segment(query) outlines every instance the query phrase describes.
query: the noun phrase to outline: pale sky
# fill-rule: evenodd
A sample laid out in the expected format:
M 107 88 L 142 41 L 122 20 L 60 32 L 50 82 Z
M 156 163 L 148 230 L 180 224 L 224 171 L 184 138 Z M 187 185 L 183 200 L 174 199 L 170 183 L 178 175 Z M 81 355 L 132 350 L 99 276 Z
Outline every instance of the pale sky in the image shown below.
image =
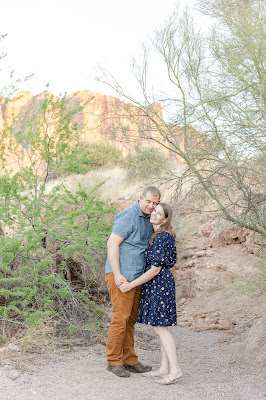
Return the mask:
M 112 94 L 107 87 L 102 87 L 94 79 L 98 64 L 109 68 L 114 75 L 126 79 L 130 74 L 130 58 L 138 53 L 142 42 L 146 40 L 153 28 L 161 24 L 174 7 L 175 0 L 44 0 L 0 0 L 0 35 L 8 33 L 8 37 L 0 42 L 0 52 L 7 52 L 8 56 L 0 61 L 0 89 L 7 84 L 7 71 L 15 69 L 15 77 L 19 78 L 34 73 L 34 78 L 27 82 L 20 85 L 20 90 L 32 90 L 36 95 L 46 89 L 45 85 L 49 83 L 48 90 L 54 94 L 67 92 L 69 94 L 76 91 L 89 90 L 106 94 Z M 185 4 L 192 7 L 194 0 L 180 0 L 181 6 Z

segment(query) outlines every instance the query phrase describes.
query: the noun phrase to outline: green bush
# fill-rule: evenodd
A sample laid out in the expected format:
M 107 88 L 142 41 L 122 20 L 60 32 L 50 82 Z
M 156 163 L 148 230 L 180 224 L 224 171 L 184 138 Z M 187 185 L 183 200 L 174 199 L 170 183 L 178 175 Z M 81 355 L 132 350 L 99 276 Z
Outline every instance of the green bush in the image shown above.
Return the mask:
M 97 195 L 97 187 L 89 192 L 80 185 L 76 192 L 70 191 L 61 183 L 51 189 L 47 187 L 47 181 L 53 171 L 60 171 L 60 167 L 70 165 L 84 167 L 85 161 L 81 162 L 78 158 L 85 159 L 90 147 L 77 143 L 80 132 L 78 125 L 72 122 L 72 117 L 83 108 L 81 104 L 75 105 L 68 97 L 57 98 L 47 93 L 41 102 L 35 102 L 9 126 L 0 131 L 0 263 L 0 333 L 2 340 L 15 334 L 14 329 L 26 329 L 26 337 L 28 332 L 43 326 L 70 334 L 79 333 L 90 336 L 97 328 L 101 329 L 102 312 L 97 304 L 103 302 L 106 287 L 103 283 L 106 254 L 106 242 L 111 230 L 114 210 Z M 97 152 L 91 153 L 92 163 L 100 163 Z M 10 166 L 6 154 L 14 161 L 14 171 L 10 170 Z M 113 158 L 102 155 L 107 161 Z M 65 175 L 71 171 L 66 170 Z
M 14 225 L 8 224 L 13 233 L 0 237 L 0 326 L 4 324 L 12 324 L 18 327 L 22 326 L 31 329 L 48 321 L 56 321 L 56 328 L 72 334 L 78 332 L 89 336 L 96 330 L 102 328 L 101 318 L 103 313 L 97 305 L 103 300 L 101 289 L 103 285 L 104 264 L 106 257 L 106 242 L 111 230 L 114 209 L 100 199 L 96 189 L 88 193 L 81 186 L 76 193 L 72 193 L 62 186 L 52 194 L 43 197 L 43 204 L 34 225 L 30 224 L 31 219 L 36 213 L 34 209 L 28 208 L 27 214 L 19 213 L 14 195 L 16 188 L 13 184 L 12 201 L 9 202 L 9 206 L 1 209 L 0 219 L 6 224 L 8 214 L 15 216 Z M 24 196 L 23 200 L 26 207 L 31 204 L 31 195 Z M 5 338 L 2 329 L 2 340 Z M 17 193 L 17 199 L 21 196 Z
M 159 178 L 166 174 L 170 167 L 169 161 L 165 154 L 164 154 L 157 149 L 153 147 L 148 147 L 144 148 L 137 148 L 135 154 L 129 155 L 125 160 L 124 165 L 127 171 L 126 175 L 128 179 L 142 179 L 149 180 L 152 178 Z
M 122 152 L 115 147 L 109 144 L 91 144 L 84 142 L 79 142 L 75 147 L 68 158 L 64 160 L 61 166 L 58 166 L 58 172 L 74 173 L 79 174 L 86 174 L 89 170 L 98 168 L 104 166 L 112 166 L 119 165 L 122 159 Z

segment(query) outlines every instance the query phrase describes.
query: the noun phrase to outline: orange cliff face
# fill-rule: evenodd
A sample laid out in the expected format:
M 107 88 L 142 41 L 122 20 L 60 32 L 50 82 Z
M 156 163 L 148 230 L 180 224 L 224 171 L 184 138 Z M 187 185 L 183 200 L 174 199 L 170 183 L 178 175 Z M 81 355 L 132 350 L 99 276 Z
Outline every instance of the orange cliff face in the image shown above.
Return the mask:
M 150 146 L 160 147 L 160 151 L 165 152 L 168 156 L 168 152 L 149 138 L 152 134 L 154 138 L 158 126 L 161 126 L 163 130 L 167 124 L 164 122 L 162 110 L 160 104 L 153 104 L 150 112 L 146 110 L 139 108 L 132 104 L 128 104 L 117 98 L 112 96 L 106 96 L 99 93 L 95 94 L 89 91 L 82 91 L 70 96 L 75 104 L 79 101 L 85 105 L 82 111 L 76 114 L 74 118 L 79 126 L 84 125 L 80 136 L 80 140 L 90 143 L 109 143 L 120 149 L 125 157 L 129 152 L 134 152 L 136 147 L 141 143 L 141 147 Z M 148 112 L 151 114 L 155 123 L 151 122 L 147 115 Z M 163 141 L 161 137 L 160 141 Z
M 162 110 L 160 104 L 153 104 L 149 111 L 141 109 L 131 104 L 126 104 L 121 100 L 112 96 L 106 96 L 86 90 L 68 96 L 73 104 L 80 102 L 84 105 L 83 109 L 76 114 L 73 119 L 81 128 L 79 140 L 89 143 L 109 143 L 120 149 L 125 157 L 129 152 L 134 152 L 135 147 L 141 143 L 141 146 L 157 146 L 168 155 L 168 151 L 148 138 L 151 135 L 157 138 L 160 142 L 164 141 L 162 137 L 158 132 L 158 127 L 164 130 L 167 126 L 163 119 Z M 39 106 L 48 92 L 44 92 L 34 96 L 31 91 L 24 91 L 19 93 L 9 101 L 2 100 L 2 106 L 0 114 L 0 131 L 6 126 L 11 126 L 15 117 L 29 109 L 34 112 Z M 23 160 L 23 164 L 27 164 L 28 152 L 20 146 L 19 150 Z M 151 113 L 152 119 L 147 117 L 147 113 Z M 10 160 L 11 165 L 14 160 Z

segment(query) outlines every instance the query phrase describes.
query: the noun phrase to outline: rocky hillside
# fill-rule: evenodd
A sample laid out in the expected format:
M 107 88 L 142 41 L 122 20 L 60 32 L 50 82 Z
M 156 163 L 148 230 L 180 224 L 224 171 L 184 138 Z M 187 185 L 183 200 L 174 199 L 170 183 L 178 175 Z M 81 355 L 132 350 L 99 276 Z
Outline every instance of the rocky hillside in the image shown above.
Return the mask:
M 99 93 L 95 94 L 89 90 L 85 90 L 68 96 L 75 105 L 79 102 L 85 105 L 83 109 L 75 115 L 74 119 L 82 129 L 80 136 L 80 141 L 84 141 L 90 143 L 110 143 L 121 150 L 124 157 L 130 152 L 134 151 L 135 147 L 140 145 L 135 140 L 138 137 L 141 141 L 141 146 L 156 146 L 156 143 L 151 143 L 146 139 L 140 139 L 143 131 L 149 129 L 155 129 L 148 120 L 146 115 L 139 109 L 133 105 L 124 103 L 122 100 L 111 96 L 106 96 Z M 48 92 L 44 92 L 34 96 L 32 91 L 22 91 L 10 100 L 2 99 L 2 105 L 0 113 L 0 131 L 6 125 L 10 126 L 15 116 L 28 110 L 32 110 L 37 109 Z M 163 121 L 163 114 L 160 104 L 153 104 L 158 120 Z M 124 134 L 126 132 L 134 135 L 134 144 Z M 164 150 L 160 145 L 160 150 L 168 154 L 168 150 Z

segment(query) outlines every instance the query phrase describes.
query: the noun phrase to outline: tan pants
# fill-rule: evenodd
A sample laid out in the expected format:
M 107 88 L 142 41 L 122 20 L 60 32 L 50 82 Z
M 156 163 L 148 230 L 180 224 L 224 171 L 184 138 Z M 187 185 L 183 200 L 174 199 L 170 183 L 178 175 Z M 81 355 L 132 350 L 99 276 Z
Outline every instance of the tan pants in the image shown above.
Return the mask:
M 109 293 L 113 308 L 111 324 L 110 324 L 108 337 L 106 347 L 107 360 L 110 365 L 121 365 L 125 363 L 132 366 L 138 364 L 138 358 L 134 350 L 134 326 L 137 320 L 141 291 L 141 286 L 136 287 L 128 292 L 122 293 L 115 284 L 113 273 L 107 273 L 105 276 Z

